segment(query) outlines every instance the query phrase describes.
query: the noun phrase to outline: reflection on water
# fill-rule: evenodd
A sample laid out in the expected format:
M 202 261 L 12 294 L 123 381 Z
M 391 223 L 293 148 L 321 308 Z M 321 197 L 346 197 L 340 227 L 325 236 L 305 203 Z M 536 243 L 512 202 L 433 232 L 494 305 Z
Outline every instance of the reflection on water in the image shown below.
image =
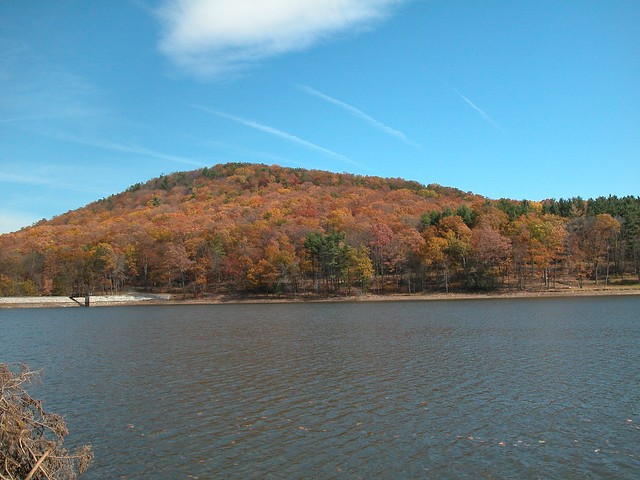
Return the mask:
M 599 298 L 331 304 L 183 306 L 13 310 L 0 310 L 0 343 L 5 346 L 2 360 L 28 362 L 33 368 L 45 368 L 44 382 L 36 391 L 52 411 L 66 413 L 72 443 L 93 443 L 97 461 L 85 478 L 482 478 L 634 478 L 640 470 L 640 318 L 640 298 Z

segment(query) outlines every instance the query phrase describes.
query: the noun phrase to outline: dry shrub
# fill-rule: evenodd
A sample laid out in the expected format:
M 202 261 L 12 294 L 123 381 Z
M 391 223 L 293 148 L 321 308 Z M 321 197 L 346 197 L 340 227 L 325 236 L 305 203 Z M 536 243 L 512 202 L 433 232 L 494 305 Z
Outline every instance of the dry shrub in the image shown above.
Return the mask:
M 26 365 L 22 365 L 14 372 L 9 365 L 0 362 L 0 480 L 34 480 L 38 479 L 57 480 L 73 479 L 85 472 L 94 458 L 90 445 L 84 446 L 71 453 L 63 447 L 63 441 L 68 432 L 64 420 L 61 416 L 45 412 L 40 401 L 33 399 L 22 386 L 38 378 L 38 372 L 30 371 Z

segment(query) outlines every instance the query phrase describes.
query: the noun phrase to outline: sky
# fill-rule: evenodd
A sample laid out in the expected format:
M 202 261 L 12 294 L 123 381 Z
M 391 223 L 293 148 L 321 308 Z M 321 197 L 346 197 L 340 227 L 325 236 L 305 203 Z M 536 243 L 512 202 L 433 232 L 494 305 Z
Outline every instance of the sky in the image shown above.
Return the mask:
M 492 198 L 529 199 L 640 195 L 640 3 L 636 0 L 322 0 L 7 0 L 0 2 L 0 233 L 10 232 L 120 192 L 132 185 L 165 174 L 229 162 L 250 162 L 408 179 L 454 187 Z

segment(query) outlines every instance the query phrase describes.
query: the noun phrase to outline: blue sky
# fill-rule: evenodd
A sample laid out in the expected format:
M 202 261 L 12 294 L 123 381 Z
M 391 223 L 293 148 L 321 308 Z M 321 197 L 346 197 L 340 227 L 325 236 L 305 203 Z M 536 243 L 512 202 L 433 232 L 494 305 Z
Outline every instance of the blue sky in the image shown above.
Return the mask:
M 640 1 L 550 0 L 459 0 L 127 0 L 9 0 L 0 2 L 0 233 L 12 231 L 121 191 L 131 185 L 163 174 L 232 161 L 255 162 L 407 179 L 456 187 L 492 198 L 541 199 L 577 196 L 640 195 Z

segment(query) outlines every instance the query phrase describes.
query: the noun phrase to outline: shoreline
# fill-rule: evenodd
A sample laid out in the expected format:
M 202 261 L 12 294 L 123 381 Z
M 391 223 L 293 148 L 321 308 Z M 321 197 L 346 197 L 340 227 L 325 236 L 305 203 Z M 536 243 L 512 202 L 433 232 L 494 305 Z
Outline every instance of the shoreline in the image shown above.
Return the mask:
M 115 295 L 91 295 L 90 300 L 91 307 L 102 307 L 144 305 L 217 305 L 229 304 L 312 303 L 383 302 L 419 301 L 471 300 L 492 299 L 545 298 L 558 298 L 612 296 L 640 296 L 640 287 L 619 287 L 589 287 L 581 289 L 502 291 L 479 293 L 446 293 L 442 292 L 411 294 L 364 294 L 348 296 L 323 297 L 300 294 L 296 296 L 245 295 L 212 294 L 199 298 L 183 298 L 181 294 L 156 294 L 126 293 Z M 48 297 L 0 297 L 0 309 L 31 308 L 55 308 L 84 307 L 83 301 L 74 301 L 68 297 L 58 296 Z

